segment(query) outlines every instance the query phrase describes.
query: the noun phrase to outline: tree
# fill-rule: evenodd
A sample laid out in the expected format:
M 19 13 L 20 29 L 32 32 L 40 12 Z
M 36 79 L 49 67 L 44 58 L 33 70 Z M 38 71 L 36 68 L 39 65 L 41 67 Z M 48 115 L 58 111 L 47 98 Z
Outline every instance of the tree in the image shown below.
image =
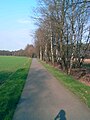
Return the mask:
M 30 58 L 34 57 L 35 53 L 35 50 L 33 45 L 30 45 L 28 43 L 24 51 L 24 52 L 27 57 L 32 57 Z
M 88 11 L 90 3 L 89 1 L 83 0 L 42 0 L 41 2 L 40 0 L 39 13 L 40 16 L 38 20 L 40 20 L 39 25 L 39 27 L 36 33 L 37 39 L 36 45 L 37 43 L 39 46 L 38 48 L 40 52 L 40 58 L 44 59 L 44 56 L 46 61 L 47 61 L 47 55 L 49 59 L 54 65 L 54 62 L 59 60 L 59 62 L 61 66 L 62 69 L 66 71 L 70 74 L 71 71 L 73 67 L 80 67 L 82 62 L 85 57 L 85 53 L 90 43 L 90 35 L 88 21 L 89 11 Z

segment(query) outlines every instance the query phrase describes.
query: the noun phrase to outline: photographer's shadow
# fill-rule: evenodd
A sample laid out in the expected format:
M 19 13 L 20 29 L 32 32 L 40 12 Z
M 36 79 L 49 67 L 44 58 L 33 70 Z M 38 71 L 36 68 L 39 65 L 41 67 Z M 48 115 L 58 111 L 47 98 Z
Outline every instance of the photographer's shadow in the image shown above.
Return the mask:
M 66 113 L 63 109 L 61 110 L 60 111 L 57 115 L 54 120 L 67 120 L 66 117 Z

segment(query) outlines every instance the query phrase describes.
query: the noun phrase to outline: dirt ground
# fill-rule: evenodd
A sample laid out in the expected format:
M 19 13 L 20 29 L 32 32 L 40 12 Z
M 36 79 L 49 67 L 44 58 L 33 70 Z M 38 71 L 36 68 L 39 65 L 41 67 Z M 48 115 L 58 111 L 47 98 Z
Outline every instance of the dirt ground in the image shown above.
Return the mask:
M 87 85 L 88 86 L 90 86 L 90 66 L 89 68 L 90 64 L 90 59 L 86 59 L 85 58 L 84 63 L 86 66 L 86 67 L 74 69 L 72 69 L 71 75 L 77 80 L 78 80 L 83 83 Z M 59 65 L 55 64 L 54 63 L 54 67 L 58 68 L 59 69 L 60 69 Z
M 79 81 L 89 86 L 90 86 L 90 66 L 89 68 L 90 64 L 90 59 L 86 59 L 85 58 L 84 63 L 87 64 L 88 68 L 85 68 L 83 72 L 82 71 L 83 75 L 79 78 Z
M 78 80 L 83 83 L 89 86 L 90 86 L 90 69 L 81 68 L 80 70 L 79 68 L 77 69 L 72 70 L 71 75 L 73 75 L 76 80 Z
M 84 62 L 85 63 L 89 64 L 90 63 L 90 59 L 85 59 Z

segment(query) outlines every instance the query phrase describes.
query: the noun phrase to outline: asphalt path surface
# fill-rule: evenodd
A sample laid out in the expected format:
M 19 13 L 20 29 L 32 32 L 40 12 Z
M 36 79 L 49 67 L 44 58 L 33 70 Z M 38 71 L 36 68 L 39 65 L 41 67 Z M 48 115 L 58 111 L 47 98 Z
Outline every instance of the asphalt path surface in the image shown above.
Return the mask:
M 38 59 L 33 59 L 29 73 L 27 78 L 26 83 L 21 96 L 20 100 L 18 104 L 14 115 L 13 120 L 90 120 L 90 109 L 80 100 L 72 93 L 66 88 L 54 77 L 42 66 L 43 65 L 36 60 Z

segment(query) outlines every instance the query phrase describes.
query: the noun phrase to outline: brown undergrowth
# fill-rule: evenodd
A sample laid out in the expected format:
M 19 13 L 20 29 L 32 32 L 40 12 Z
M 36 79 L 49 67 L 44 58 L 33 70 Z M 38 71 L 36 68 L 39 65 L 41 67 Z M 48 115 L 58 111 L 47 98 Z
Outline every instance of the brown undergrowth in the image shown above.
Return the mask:
M 90 60 L 85 60 L 84 64 L 83 64 L 82 68 L 76 68 L 72 69 L 71 74 L 75 79 L 83 83 L 88 86 L 90 86 Z M 60 70 L 61 70 L 61 68 L 59 64 L 55 63 L 54 62 L 54 66 L 51 62 L 47 63 L 49 64 Z M 87 61 L 88 61 L 88 62 L 87 63 Z M 64 72 L 65 72 L 65 71 L 64 70 Z

